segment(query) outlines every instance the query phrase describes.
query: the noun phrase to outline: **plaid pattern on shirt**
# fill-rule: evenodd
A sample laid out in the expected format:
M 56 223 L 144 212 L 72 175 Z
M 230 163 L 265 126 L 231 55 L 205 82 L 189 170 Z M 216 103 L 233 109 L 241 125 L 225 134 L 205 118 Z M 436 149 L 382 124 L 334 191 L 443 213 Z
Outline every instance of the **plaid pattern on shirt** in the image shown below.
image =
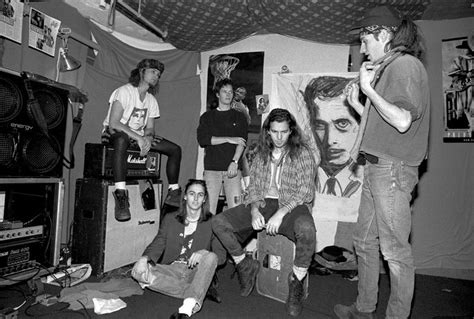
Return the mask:
M 279 207 L 286 206 L 291 212 L 296 206 L 304 204 L 310 206 L 314 198 L 315 188 L 315 180 L 317 169 L 313 156 L 308 148 L 302 146 L 298 155 L 293 159 L 287 154 L 283 160 L 280 176 L 279 195 Z M 270 158 L 265 165 L 259 153 L 252 162 L 250 170 L 249 196 L 245 199 L 244 204 L 247 205 L 257 202 L 261 202 L 261 206 L 265 204 L 264 199 L 270 186 L 271 176 L 271 162 Z

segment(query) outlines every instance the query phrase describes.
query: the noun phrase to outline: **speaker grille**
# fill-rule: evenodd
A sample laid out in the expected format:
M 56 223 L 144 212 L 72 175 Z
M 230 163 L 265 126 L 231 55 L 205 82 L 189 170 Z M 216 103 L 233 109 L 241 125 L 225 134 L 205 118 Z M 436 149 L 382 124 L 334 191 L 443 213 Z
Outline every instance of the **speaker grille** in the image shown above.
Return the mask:
M 24 79 L 12 72 L 4 72 L 0 70 L 0 177 L 34 176 L 55 177 L 61 177 L 63 173 L 64 146 L 68 107 L 68 91 L 50 84 L 30 79 L 31 89 L 36 102 L 30 102 Z
M 65 108 L 61 99 L 56 93 L 48 89 L 37 89 L 34 93 L 35 97 L 38 101 L 47 124 L 48 129 L 52 129 L 58 126 L 63 121 L 65 114 L 66 108 Z
M 8 167 L 13 164 L 15 155 L 16 145 L 15 140 L 13 135 L 9 133 L 2 133 L 4 132 L 0 133 L 0 165 L 7 167 Z
M 24 164 L 33 172 L 42 173 L 47 173 L 54 169 L 61 159 L 61 157 L 57 151 L 61 149 L 58 142 L 53 136 L 49 139 L 42 135 L 34 135 L 29 137 L 23 145 L 22 151 Z
M 6 123 L 10 121 L 14 118 L 21 112 L 23 103 L 22 95 L 17 85 L 14 84 L 4 78 L 0 77 L 0 101 L 2 101 L 0 111 L 0 123 Z

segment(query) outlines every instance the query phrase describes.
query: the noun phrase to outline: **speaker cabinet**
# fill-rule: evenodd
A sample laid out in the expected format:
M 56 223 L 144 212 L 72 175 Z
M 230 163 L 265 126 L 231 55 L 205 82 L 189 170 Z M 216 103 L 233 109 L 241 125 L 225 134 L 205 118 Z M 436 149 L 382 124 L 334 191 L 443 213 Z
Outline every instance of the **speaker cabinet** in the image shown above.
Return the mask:
M 92 273 L 99 276 L 106 272 L 133 263 L 140 257 L 147 246 L 155 237 L 159 229 L 160 213 L 159 207 L 161 190 L 161 181 L 156 180 L 152 183 L 148 181 L 140 181 L 141 186 L 137 180 L 127 181 L 127 188 L 129 192 L 129 199 L 131 215 L 131 220 L 124 222 L 119 222 L 115 219 L 114 210 L 115 204 L 113 195 L 114 183 L 108 180 L 91 178 L 77 179 L 76 186 L 76 194 L 73 229 L 72 258 L 73 263 L 89 263 L 92 267 Z M 150 188 L 153 184 L 153 190 L 155 201 L 155 209 L 145 210 L 142 203 L 142 192 L 144 187 Z
M 62 177 L 62 163 L 65 139 L 68 99 L 68 91 L 29 79 L 33 94 L 44 117 L 40 123 L 45 122 L 50 139 L 44 135 L 38 127 L 38 117 L 29 105 L 28 93 L 23 78 L 12 73 L 8 73 L 0 70 L 0 177 Z

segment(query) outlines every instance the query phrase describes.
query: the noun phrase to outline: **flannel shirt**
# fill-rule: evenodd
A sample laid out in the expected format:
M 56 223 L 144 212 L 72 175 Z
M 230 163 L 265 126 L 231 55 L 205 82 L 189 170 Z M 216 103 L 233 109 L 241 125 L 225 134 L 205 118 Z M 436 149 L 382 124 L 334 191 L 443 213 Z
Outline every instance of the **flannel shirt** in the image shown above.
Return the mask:
M 279 208 L 284 206 L 288 208 L 290 212 L 299 205 L 306 204 L 311 209 L 312 202 L 314 198 L 315 190 L 315 180 L 317 169 L 313 156 L 307 147 L 301 147 L 299 153 L 293 160 L 287 153 L 283 161 L 280 172 L 279 199 Z M 271 178 L 271 160 L 268 159 L 266 165 L 260 155 L 257 155 L 253 160 L 250 169 L 249 195 L 244 201 L 245 206 L 259 201 L 261 206 L 265 205 L 264 199 L 270 186 Z

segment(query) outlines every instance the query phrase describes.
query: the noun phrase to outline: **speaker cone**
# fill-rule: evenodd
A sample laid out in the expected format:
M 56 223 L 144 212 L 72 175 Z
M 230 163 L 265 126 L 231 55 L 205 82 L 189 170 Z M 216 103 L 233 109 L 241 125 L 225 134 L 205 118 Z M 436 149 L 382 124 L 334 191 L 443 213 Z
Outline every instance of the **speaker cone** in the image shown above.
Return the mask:
M 27 138 L 22 147 L 22 155 L 23 163 L 32 171 L 42 174 L 47 173 L 54 169 L 61 159 L 60 151 L 60 146 L 54 135 L 49 138 L 42 135 L 34 135 Z
M 22 95 L 17 85 L 0 76 L 0 99 L 1 103 L 0 114 L 0 123 L 5 123 L 9 122 L 17 116 L 21 112 L 23 104 Z
M 48 129 L 52 129 L 56 127 L 61 124 L 64 118 L 66 109 L 63 104 L 59 96 L 54 92 L 48 89 L 37 89 L 34 91 L 34 95 L 37 100 L 42 112 L 47 125 Z

